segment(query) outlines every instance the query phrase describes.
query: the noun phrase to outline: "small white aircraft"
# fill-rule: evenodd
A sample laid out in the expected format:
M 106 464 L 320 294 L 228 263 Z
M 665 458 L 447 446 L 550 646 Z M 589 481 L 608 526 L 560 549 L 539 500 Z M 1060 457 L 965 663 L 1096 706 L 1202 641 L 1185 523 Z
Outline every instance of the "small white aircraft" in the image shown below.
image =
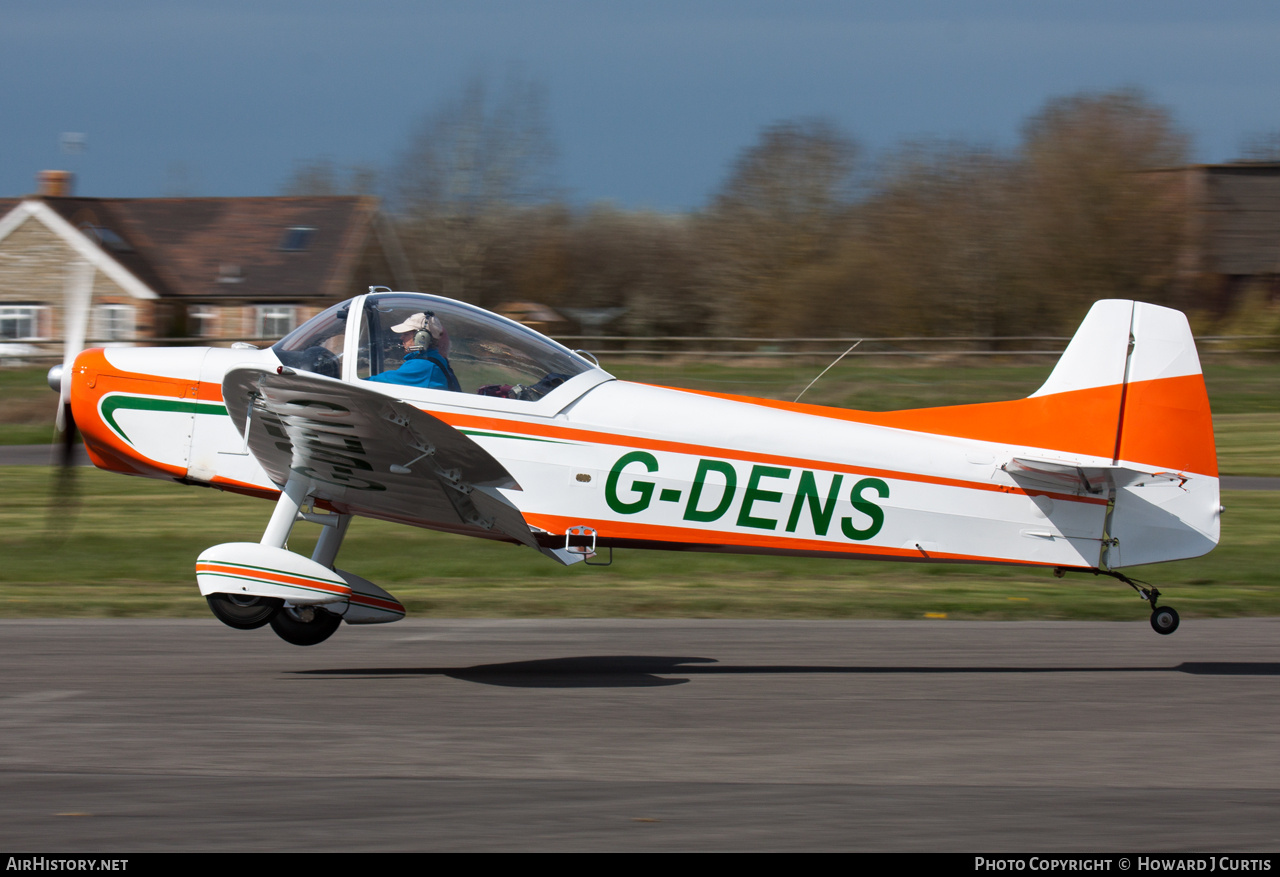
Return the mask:
M 1221 506 L 1210 409 L 1194 341 L 1181 312 L 1130 300 L 1095 303 L 1044 386 L 1028 398 L 1005 402 L 873 413 L 617 381 L 590 358 L 503 317 L 446 298 L 374 288 L 315 317 L 269 349 L 121 348 L 84 350 L 52 382 L 66 395 L 93 462 L 100 468 L 272 499 L 276 507 L 260 541 L 214 545 L 196 560 L 196 579 L 215 616 L 235 629 L 269 625 L 287 642 L 305 646 L 323 641 L 340 625 L 397 621 L 405 608 L 387 591 L 333 565 L 353 515 L 526 545 L 564 564 L 590 559 L 605 549 L 634 547 L 932 562 L 1007 563 L 1106 574 L 1134 587 L 1149 604 L 1153 629 L 1166 635 L 1178 627 L 1178 615 L 1120 569 L 1202 555 L 1218 544 Z M 310 559 L 285 548 L 293 523 L 305 519 L 325 527 Z

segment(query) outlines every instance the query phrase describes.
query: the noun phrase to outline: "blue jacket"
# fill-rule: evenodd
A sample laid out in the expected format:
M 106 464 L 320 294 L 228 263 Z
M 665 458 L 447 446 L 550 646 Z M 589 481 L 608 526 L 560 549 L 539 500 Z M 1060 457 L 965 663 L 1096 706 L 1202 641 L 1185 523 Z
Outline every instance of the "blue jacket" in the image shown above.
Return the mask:
M 444 390 L 460 391 L 460 385 L 447 361 L 435 350 L 429 352 L 413 351 L 405 359 L 402 365 L 397 369 L 372 376 L 369 380 L 377 382 Z

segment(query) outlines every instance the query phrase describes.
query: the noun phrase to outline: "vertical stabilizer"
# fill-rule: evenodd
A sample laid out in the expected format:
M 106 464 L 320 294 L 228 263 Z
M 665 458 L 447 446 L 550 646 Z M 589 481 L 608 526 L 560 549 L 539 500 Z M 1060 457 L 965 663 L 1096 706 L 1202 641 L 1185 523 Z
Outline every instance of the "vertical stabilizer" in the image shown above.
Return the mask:
M 1117 442 L 1116 463 L 1145 464 L 1180 473 L 1216 477 L 1218 473 L 1210 405 L 1193 337 L 1185 316 L 1181 312 L 1138 302 L 1134 308 L 1132 327 L 1134 345 L 1129 364 L 1123 404 L 1122 420 Z
M 1132 321 L 1133 346 L 1129 357 L 1115 461 L 1118 466 L 1177 474 L 1178 480 L 1140 481 L 1117 489 L 1108 533 L 1114 541 L 1105 554 L 1105 562 L 1112 568 L 1200 556 L 1213 549 L 1219 540 L 1220 508 L 1218 472 L 1211 409 L 1190 326 L 1181 312 L 1148 304 L 1135 303 Z
M 1135 302 L 1120 300 L 1097 301 L 1091 308 L 1044 385 L 1033 394 L 1032 398 L 1090 389 L 1118 387 L 1125 381 Z
M 1091 442 L 1063 440 L 1062 450 L 1089 451 L 1111 465 L 1078 467 L 1074 470 L 1109 484 L 1109 507 L 1098 565 L 1106 569 L 1201 556 L 1211 550 L 1219 540 L 1219 485 L 1211 411 L 1194 339 L 1185 316 L 1179 311 L 1140 302 L 1109 300 L 1094 304 L 1045 384 L 1031 398 L 1049 407 L 1064 437 L 1083 434 L 1079 424 L 1093 424 Z M 1045 478 L 1053 462 L 1015 460 L 1023 477 Z
M 1071 396 L 1094 401 L 1089 411 L 1079 410 L 1071 416 L 1104 417 L 1116 425 L 1111 464 L 1116 474 L 1099 567 L 1115 568 L 1205 555 L 1219 539 L 1219 487 L 1211 412 L 1193 336 L 1185 316 L 1179 311 L 1139 302 L 1102 301 L 1095 304 L 1046 383 L 1033 397 Z

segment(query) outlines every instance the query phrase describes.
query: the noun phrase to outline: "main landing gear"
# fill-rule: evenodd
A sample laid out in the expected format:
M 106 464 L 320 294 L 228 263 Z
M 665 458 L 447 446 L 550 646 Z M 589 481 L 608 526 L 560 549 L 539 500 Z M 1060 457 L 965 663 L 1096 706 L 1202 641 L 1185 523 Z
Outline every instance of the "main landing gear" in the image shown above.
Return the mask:
M 317 644 L 329 638 L 341 624 L 342 618 L 318 606 L 289 606 L 283 607 L 271 616 L 269 622 L 274 632 L 288 643 L 299 646 L 307 646 Z
M 1176 610 L 1168 606 L 1156 607 L 1160 592 L 1156 587 L 1142 587 L 1145 583 L 1136 582 L 1118 571 L 1101 569 L 1093 569 L 1094 575 L 1107 575 L 1125 583 L 1138 592 L 1141 598 L 1149 603 L 1151 608 L 1150 625 L 1155 632 L 1162 635 L 1172 634 L 1179 627 L 1180 617 Z M 1065 574 L 1065 569 L 1057 568 L 1054 575 L 1061 577 Z
M 350 614 L 351 587 L 332 567 L 352 517 L 342 514 L 318 515 L 302 511 L 308 497 L 307 482 L 298 476 L 289 478 L 260 543 L 216 546 L 205 553 L 197 563 L 198 580 L 202 573 L 215 582 L 208 588 L 202 587 L 212 613 L 225 624 L 238 630 L 253 630 L 269 624 L 278 636 L 292 645 L 311 646 L 327 640 L 342 623 L 344 614 Z M 285 544 L 295 521 L 311 520 L 324 526 L 310 561 L 288 552 Z M 239 586 L 240 593 L 211 589 Z M 281 596 L 267 596 L 274 591 Z
M 224 593 L 212 593 L 205 598 L 214 616 L 230 627 L 241 630 L 255 630 L 269 623 L 283 605 L 283 600 L 275 598 L 252 596 Z

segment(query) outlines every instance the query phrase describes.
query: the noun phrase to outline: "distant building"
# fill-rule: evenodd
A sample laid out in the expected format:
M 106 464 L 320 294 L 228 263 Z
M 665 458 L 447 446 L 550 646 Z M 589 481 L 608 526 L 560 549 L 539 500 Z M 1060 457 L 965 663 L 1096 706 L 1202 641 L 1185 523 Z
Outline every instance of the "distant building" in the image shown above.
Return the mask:
M 61 352 L 67 284 L 74 267 L 87 261 L 95 269 L 88 327 L 90 344 L 131 344 L 159 339 L 186 339 L 208 344 L 247 340 L 275 340 L 328 305 L 378 284 L 412 290 L 414 283 L 391 226 L 379 217 L 377 200 L 370 197 L 291 197 L 125 199 L 81 198 L 70 196 L 68 174 L 44 172 L 39 195 L 0 201 L 0 355 Z
M 1245 287 L 1263 285 L 1269 288 L 1272 299 L 1280 299 L 1280 162 L 1239 162 L 1227 164 L 1189 166 L 1160 172 L 1179 175 L 1181 195 L 1189 209 L 1187 245 L 1179 270 L 1195 279 L 1202 303 L 1222 313 L 1235 304 Z

